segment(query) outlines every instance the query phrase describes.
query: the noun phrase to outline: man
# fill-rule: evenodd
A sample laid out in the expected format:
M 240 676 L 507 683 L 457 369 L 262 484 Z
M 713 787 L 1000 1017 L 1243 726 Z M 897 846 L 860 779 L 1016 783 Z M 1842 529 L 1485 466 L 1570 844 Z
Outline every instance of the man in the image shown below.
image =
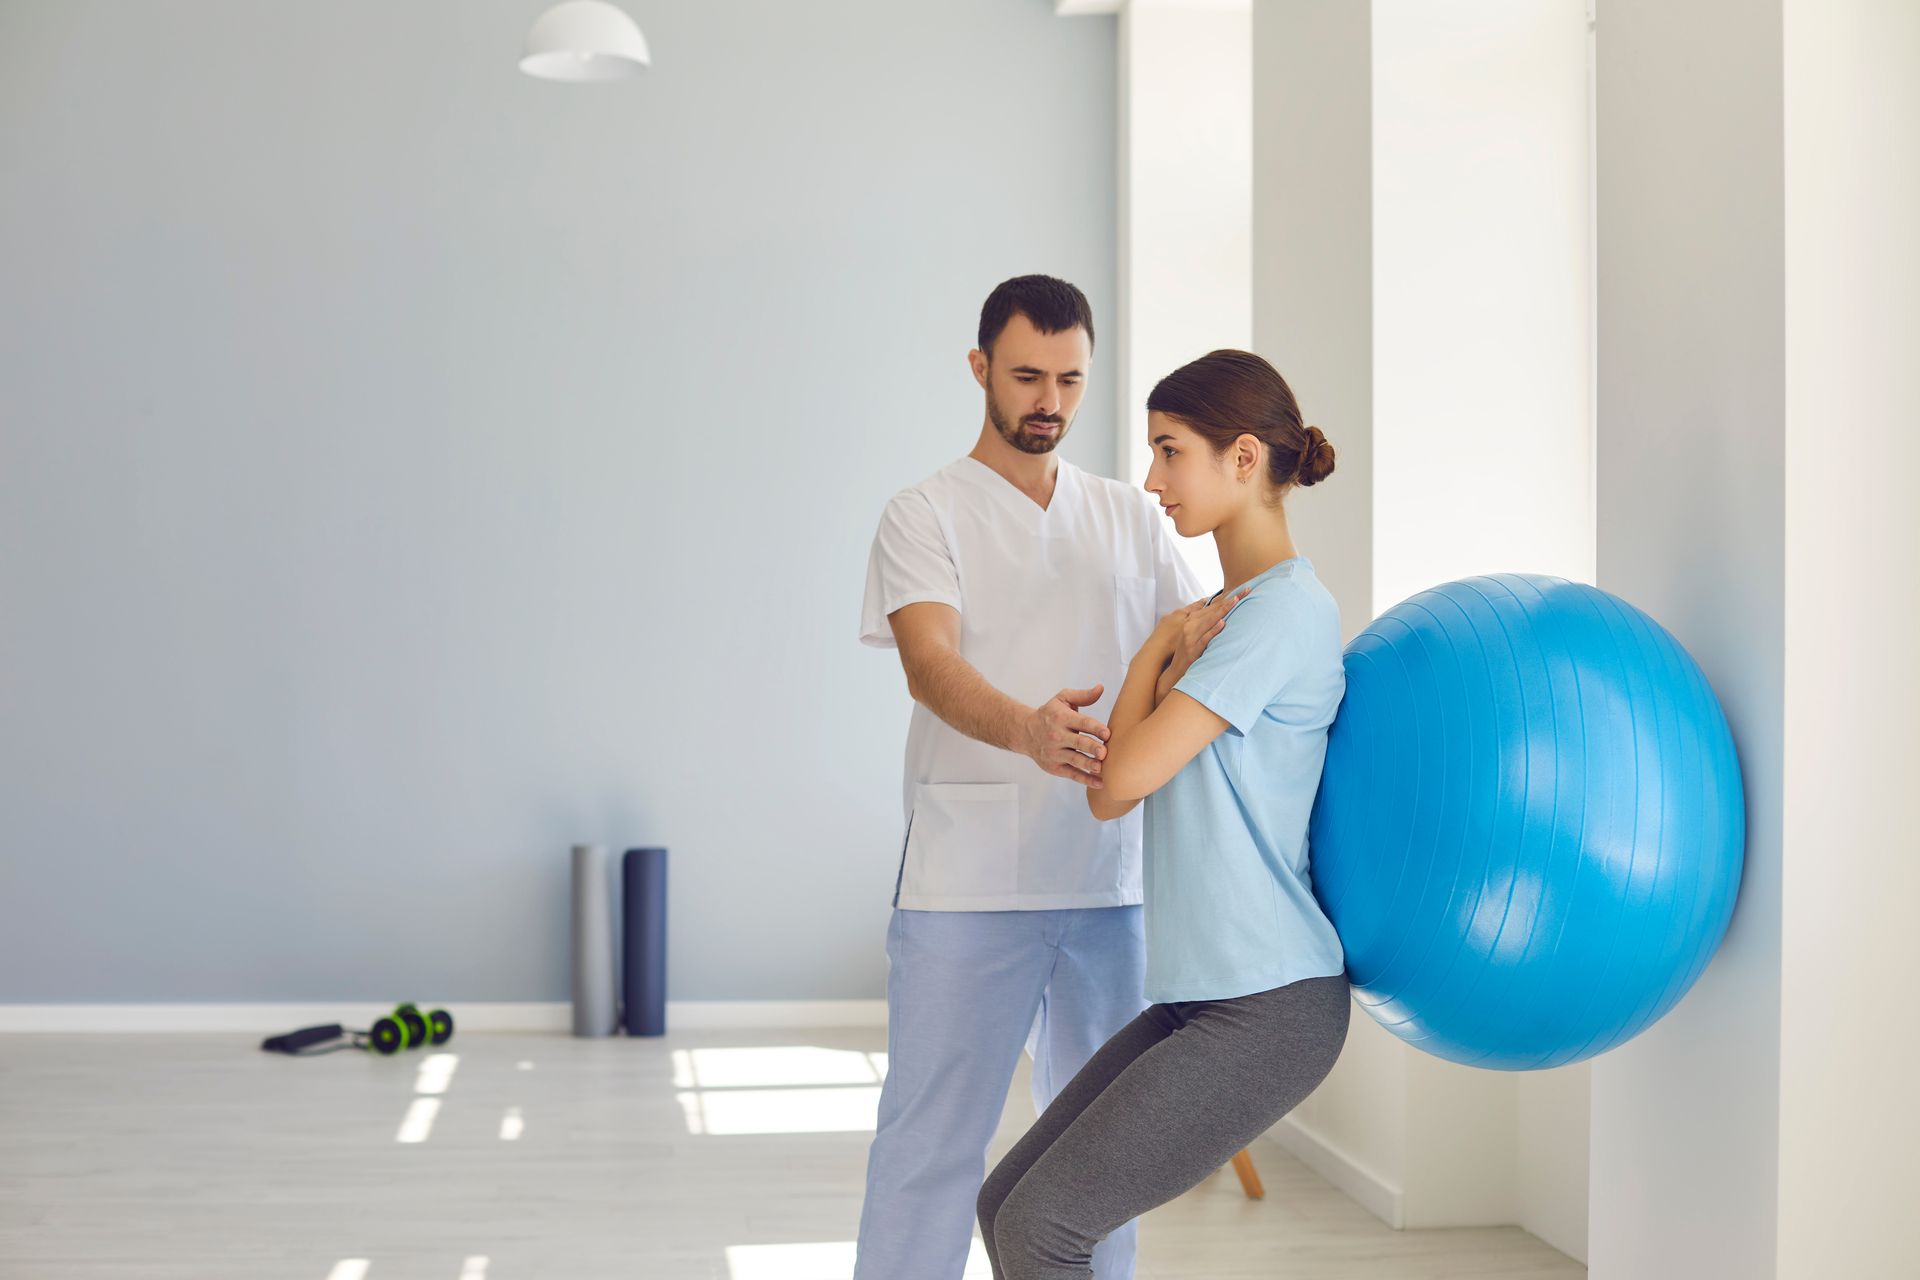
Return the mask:
M 889 501 L 870 553 L 861 640 L 898 649 L 914 704 L 905 757 L 906 830 L 888 934 L 889 1067 L 870 1153 L 855 1280 L 958 1280 L 964 1269 L 986 1154 L 1024 1041 L 1033 1058 L 1033 1101 L 1042 1111 L 1102 1044 L 1145 1007 L 1139 814 L 1105 825 L 1092 820 L 1082 787 L 1098 787 L 1108 708 L 1132 657 L 1161 617 L 1199 594 L 1150 496 L 1056 458 L 1083 396 L 1095 335 L 1082 291 L 1050 276 L 1021 276 L 999 285 L 985 302 L 970 366 L 985 395 L 985 419 L 972 452 Z M 1128 1280 L 1133 1271 L 1136 1225 L 1129 1222 L 1093 1254 L 1097 1280 Z

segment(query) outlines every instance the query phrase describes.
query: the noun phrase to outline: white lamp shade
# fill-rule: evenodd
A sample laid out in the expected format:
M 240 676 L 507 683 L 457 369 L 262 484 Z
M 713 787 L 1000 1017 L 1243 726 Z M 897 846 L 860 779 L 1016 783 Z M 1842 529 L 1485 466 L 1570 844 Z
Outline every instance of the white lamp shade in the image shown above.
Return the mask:
M 548 10 L 530 28 L 520 68 L 529 75 L 545 79 L 575 82 L 609 81 L 635 76 L 651 61 L 648 46 L 638 26 L 625 12 L 603 0 L 569 0 Z

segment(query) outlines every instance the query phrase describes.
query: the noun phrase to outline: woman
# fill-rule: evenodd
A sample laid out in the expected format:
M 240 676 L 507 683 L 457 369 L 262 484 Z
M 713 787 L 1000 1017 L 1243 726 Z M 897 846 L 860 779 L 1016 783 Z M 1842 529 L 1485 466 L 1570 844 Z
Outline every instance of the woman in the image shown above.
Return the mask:
M 1265 360 L 1241 351 L 1216 351 L 1163 378 L 1147 401 L 1153 463 L 1145 481 L 1184 537 L 1214 532 L 1227 591 L 1167 616 L 1134 659 L 1111 715 L 1102 789 L 1087 791 L 1094 816 L 1110 821 L 1145 799 L 1146 1009 L 1097 1053 L 986 1179 L 977 1204 L 995 1280 L 1091 1276 L 1090 1251 L 1110 1231 L 1200 1182 L 1304 1099 L 1330 1071 L 1345 1040 L 1350 1001 L 1340 942 L 1309 890 L 1307 826 L 1325 755 L 1327 732 L 1344 690 L 1337 606 L 1290 537 L 1284 500 L 1295 487 L 1315 484 L 1333 471 L 1334 453 L 1317 427 L 1305 427 L 1290 388 Z

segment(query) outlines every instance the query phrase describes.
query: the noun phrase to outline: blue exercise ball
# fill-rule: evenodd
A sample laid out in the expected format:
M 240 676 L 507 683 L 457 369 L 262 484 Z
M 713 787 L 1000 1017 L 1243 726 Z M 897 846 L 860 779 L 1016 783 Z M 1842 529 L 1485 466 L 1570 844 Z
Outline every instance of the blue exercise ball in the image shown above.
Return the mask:
M 1642 1032 L 1680 1000 L 1705 968 L 1729 925 L 1743 866 L 1744 808 L 1739 764 L 1724 714 L 1703 673 L 1676 640 L 1646 614 L 1607 592 L 1552 577 L 1502 573 L 1452 582 L 1415 595 L 1377 619 L 1345 649 L 1346 694 L 1333 725 L 1309 835 L 1313 889 L 1342 940 L 1356 999 L 1380 1025 L 1421 1050 L 1461 1064 L 1508 1070 L 1547 1068 L 1591 1058 Z

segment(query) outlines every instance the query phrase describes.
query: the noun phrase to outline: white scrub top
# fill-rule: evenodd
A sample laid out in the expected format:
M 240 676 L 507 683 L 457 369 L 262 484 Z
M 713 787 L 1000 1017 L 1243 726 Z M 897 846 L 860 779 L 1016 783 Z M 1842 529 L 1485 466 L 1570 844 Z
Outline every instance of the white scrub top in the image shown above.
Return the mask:
M 895 647 L 887 615 L 911 603 L 937 601 L 958 609 L 961 621 L 960 654 L 996 688 L 1029 707 L 1065 689 L 1104 685 L 1103 697 L 1082 712 L 1106 723 L 1131 660 L 1163 614 L 1198 598 L 1201 589 L 1174 547 L 1165 516 L 1146 492 L 1059 461 L 1055 491 L 1045 510 L 985 464 L 966 456 L 892 498 L 883 513 L 870 555 L 860 638 L 874 647 Z M 954 911 L 1033 910 L 1131 905 L 1143 902 L 1140 812 L 1103 824 L 1090 816 L 1083 785 L 1046 774 L 1029 758 L 967 737 L 915 702 L 904 755 L 906 832 L 893 905 L 903 909 Z

